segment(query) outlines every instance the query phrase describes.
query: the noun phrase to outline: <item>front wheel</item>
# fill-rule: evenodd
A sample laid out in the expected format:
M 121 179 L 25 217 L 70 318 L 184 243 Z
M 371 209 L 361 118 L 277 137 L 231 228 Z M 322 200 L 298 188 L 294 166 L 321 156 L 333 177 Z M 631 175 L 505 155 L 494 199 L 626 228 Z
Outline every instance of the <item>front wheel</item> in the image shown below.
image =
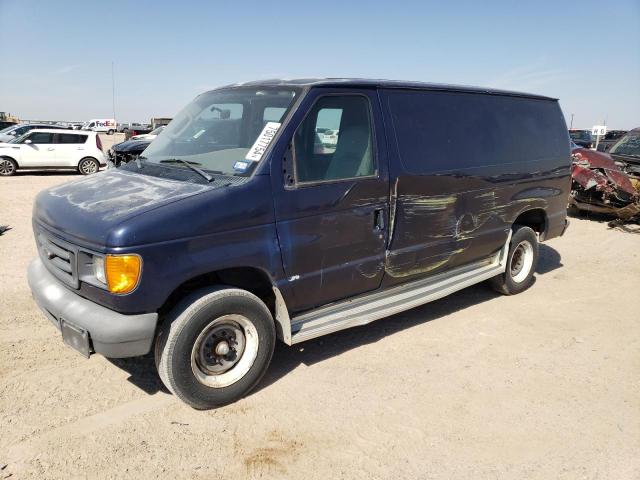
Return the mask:
M 504 273 L 490 279 L 489 282 L 493 289 L 500 293 L 507 295 L 511 295 L 519 293 L 527 289 L 533 284 L 534 280 L 533 276 L 538 262 L 538 243 L 536 234 L 531 228 L 520 225 L 514 225 L 513 232 L 510 243 L 507 261 L 506 269 Z
M 97 160 L 93 158 L 88 157 L 81 160 L 78 165 L 78 172 L 84 175 L 89 175 L 98 172 L 99 168 L 99 164 Z
M 107 135 L 113 135 L 115 133 L 113 129 L 111 129 L 107 131 Z
M 174 308 L 159 330 L 155 347 L 155 360 L 161 380 L 173 394 L 196 409 L 206 409 L 231 403 L 243 397 L 255 387 L 268 368 L 275 347 L 275 326 L 271 313 L 261 300 L 249 292 L 240 289 L 220 287 L 197 292 L 187 297 Z

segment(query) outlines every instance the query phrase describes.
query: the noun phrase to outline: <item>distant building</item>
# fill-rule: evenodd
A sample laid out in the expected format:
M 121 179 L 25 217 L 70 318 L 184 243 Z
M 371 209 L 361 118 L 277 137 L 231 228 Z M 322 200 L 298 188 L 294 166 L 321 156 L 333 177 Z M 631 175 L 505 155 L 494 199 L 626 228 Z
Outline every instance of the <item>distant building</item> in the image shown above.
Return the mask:
M 14 124 L 15 124 L 19 123 L 19 119 L 17 117 L 13 116 L 9 113 L 5 112 L 0 112 L 0 129 L 3 129 Z
M 166 125 L 173 119 L 169 118 L 155 117 L 151 119 L 151 126 L 152 130 L 160 126 Z

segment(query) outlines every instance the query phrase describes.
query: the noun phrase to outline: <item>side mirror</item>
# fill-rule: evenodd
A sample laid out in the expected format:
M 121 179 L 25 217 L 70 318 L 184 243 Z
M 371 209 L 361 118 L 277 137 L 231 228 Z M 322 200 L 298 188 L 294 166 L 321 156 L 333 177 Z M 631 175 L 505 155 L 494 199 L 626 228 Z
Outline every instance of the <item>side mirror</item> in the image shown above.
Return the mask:
M 14 131 L 8 132 L 9 135 L 15 136 L 16 134 L 16 132 Z
M 29 139 L 28 139 L 24 141 L 24 144 L 32 144 L 32 141 Z

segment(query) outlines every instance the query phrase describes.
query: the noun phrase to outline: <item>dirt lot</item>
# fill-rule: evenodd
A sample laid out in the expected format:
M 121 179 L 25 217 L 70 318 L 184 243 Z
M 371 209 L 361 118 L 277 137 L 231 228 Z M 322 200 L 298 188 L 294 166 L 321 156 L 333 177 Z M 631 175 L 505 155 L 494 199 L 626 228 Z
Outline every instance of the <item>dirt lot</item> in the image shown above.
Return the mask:
M 229 478 L 495 479 L 640 479 L 640 236 L 608 229 L 605 223 L 574 218 L 567 235 L 542 246 L 535 287 L 518 296 L 503 298 L 481 284 L 436 302 L 375 323 L 291 347 L 279 346 L 268 374 L 255 393 L 234 405 L 201 413 L 178 402 L 162 388 L 150 358 L 114 362 L 95 355 L 89 361 L 63 345 L 59 334 L 37 309 L 29 294 L 24 271 L 35 252 L 30 223 L 32 201 L 39 190 L 77 178 L 74 174 L 26 174 L 0 180 L 0 224 L 13 227 L 0 240 L 0 478 Z

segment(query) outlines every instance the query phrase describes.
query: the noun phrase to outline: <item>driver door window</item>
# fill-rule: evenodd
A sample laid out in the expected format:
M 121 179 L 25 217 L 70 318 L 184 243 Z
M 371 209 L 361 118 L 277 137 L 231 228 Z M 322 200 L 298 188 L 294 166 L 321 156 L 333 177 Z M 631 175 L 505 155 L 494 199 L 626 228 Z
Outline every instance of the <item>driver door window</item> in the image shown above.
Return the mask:
M 374 176 L 376 172 L 373 150 L 373 143 L 369 101 L 366 97 L 358 95 L 326 96 L 319 99 L 297 130 L 294 137 L 296 183 L 323 182 Z
M 45 132 L 32 132 L 28 137 L 24 139 L 21 143 L 25 143 L 26 140 L 30 140 L 32 144 L 36 145 L 47 144 L 53 144 L 53 134 Z

